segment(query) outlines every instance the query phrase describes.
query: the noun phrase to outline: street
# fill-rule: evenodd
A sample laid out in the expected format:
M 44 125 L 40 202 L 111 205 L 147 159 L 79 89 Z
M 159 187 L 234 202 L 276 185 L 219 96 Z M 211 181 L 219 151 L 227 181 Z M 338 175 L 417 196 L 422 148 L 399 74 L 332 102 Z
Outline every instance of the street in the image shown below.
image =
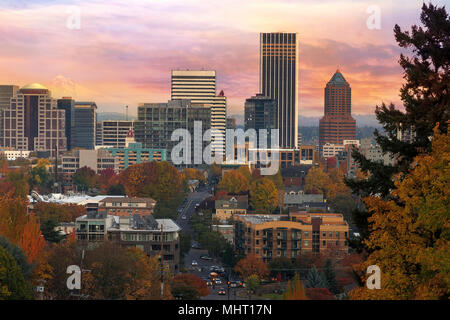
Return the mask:
M 208 254 L 207 250 L 197 249 L 191 247 L 191 248 L 184 258 L 186 268 L 192 273 L 203 279 L 209 279 L 210 269 L 211 266 L 216 266 L 221 267 L 221 263 L 215 259 L 209 260 L 204 260 L 199 257 L 203 256 L 207 256 Z M 204 189 L 198 189 L 200 190 L 189 194 L 181 212 L 178 215 L 176 222 L 185 233 L 190 235 L 193 240 L 193 231 L 189 223 L 189 219 L 195 212 L 195 205 L 201 202 L 212 195 Z M 210 294 L 202 299 L 207 300 L 243 300 L 246 298 L 242 298 L 237 295 L 237 291 L 244 289 L 240 288 L 231 288 L 228 296 L 226 279 L 220 277 L 221 283 L 210 287 Z M 217 291 L 221 288 L 226 290 L 226 295 L 219 295 Z M 191 262 L 196 261 L 198 265 L 193 266 Z

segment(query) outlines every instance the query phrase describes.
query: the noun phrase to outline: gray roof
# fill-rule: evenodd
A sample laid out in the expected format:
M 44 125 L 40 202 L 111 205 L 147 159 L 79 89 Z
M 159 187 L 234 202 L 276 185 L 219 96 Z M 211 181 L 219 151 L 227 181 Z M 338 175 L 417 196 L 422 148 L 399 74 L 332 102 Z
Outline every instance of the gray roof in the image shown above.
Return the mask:
M 284 204 L 295 204 L 312 203 L 323 202 L 323 194 L 285 194 L 284 197 Z

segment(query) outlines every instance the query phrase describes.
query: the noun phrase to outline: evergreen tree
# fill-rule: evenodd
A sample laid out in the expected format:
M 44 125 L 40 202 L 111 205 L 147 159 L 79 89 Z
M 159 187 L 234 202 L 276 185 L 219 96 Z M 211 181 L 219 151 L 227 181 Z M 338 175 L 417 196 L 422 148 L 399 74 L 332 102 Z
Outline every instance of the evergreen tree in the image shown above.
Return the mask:
M 338 284 L 336 280 L 336 276 L 335 272 L 331 259 L 327 259 L 323 269 L 323 274 L 327 282 L 328 288 L 333 294 L 335 294 L 339 293 L 339 288 Z
M 27 257 L 24 252 L 19 246 L 15 245 L 2 236 L 0 236 L 0 247 L 4 248 L 16 261 L 16 262 L 21 269 L 22 273 L 25 278 L 25 279 L 29 279 L 30 276 L 33 269 L 33 266 L 28 263 Z
M 9 300 L 28 300 L 33 298 L 33 294 L 30 285 L 26 281 L 23 276 L 21 270 L 16 261 L 11 254 L 9 254 L 7 250 L 0 246 L 0 300 L 4 299 Z
M 324 275 L 320 272 L 319 272 L 315 266 L 312 266 L 306 276 L 306 288 L 328 288 L 326 279 L 325 279 Z
M 57 227 L 57 222 L 53 217 L 42 222 L 41 227 L 41 231 L 46 241 L 58 243 L 59 242 L 64 238 L 59 232 L 55 230 L 56 225 Z
M 450 20 L 444 7 L 423 4 L 421 16 L 422 26 L 413 25 L 410 31 L 404 31 L 396 24 L 394 28 L 394 33 L 398 45 L 412 53 L 411 57 L 400 55 L 399 63 L 404 70 L 405 84 L 399 89 L 405 112 L 398 109 L 392 104 L 377 106 L 375 111 L 377 119 L 382 125 L 386 135 L 381 135 L 376 129 L 374 135 L 383 152 L 393 154 L 396 160 L 395 165 L 389 166 L 366 159 L 361 153 L 354 149 L 352 155 L 364 173 L 369 173 L 368 177 L 362 180 L 352 179 L 346 179 L 346 184 L 351 187 L 354 193 L 362 197 L 377 195 L 395 200 L 390 192 L 395 188 L 392 176 L 399 174 L 401 178 L 408 172 L 415 157 L 421 153 L 429 153 L 431 149 L 431 138 L 435 125 L 439 122 L 439 131 L 446 134 L 450 111 L 450 97 L 449 93 L 450 79 Z M 361 238 L 365 239 L 369 237 L 368 223 L 371 213 L 363 209 L 353 211 L 353 219 L 360 231 Z M 399 139 L 398 133 L 411 133 L 411 139 Z

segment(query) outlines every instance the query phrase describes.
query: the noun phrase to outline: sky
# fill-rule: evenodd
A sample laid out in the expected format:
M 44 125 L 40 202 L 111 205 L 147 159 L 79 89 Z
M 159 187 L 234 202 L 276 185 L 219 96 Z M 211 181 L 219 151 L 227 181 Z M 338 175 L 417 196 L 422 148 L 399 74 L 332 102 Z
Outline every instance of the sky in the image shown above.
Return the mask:
M 299 115 L 304 116 L 319 116 L 323 114 L 324 87 L 338 67 L 352 88 L 352 114 L 373 114 L 376 105 L 392 102 L 400 107 L 399 90 L 402 84 L 402 70 L 398 63 L 400 53 L 409 53 L 396 44 L 393 33 L 394 24 L 399 24 L 402 29 L 409 30 L 411 25 L 420 23 L 421 0 L 358 0 L 167 0 L 87 1 L 83 0 L 63 1 L 53 0 L 0 0 L 0 84 L 15 84 L 21 86 L 35 82 L 43 84 L 50 89 L 54 98 L 70 96 L 78 100 L 96 101 L 99 112 L 123 112 L 125 104 L 129 106 L 129 114 L 136 114 L 138 104 L 144 102 L 165 102 L 170 99 L 170 72 L 174 69 L 193 69 L 217 70 L 217 92 L 223 89 L 228 100 L 228 114 L 243 114 L 245 99 L 259 92 L 259 32 L 297 32 L 299 39 Z M 434 4 L 450 6 L 450 0 L 435 0 Z

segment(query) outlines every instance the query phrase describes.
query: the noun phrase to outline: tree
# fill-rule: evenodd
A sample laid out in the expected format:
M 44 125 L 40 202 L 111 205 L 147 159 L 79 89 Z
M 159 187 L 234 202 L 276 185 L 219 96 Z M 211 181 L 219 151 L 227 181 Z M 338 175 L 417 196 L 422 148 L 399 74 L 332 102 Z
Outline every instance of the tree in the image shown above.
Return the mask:
M 10 192 L 0 196 L 0 234 L 13 243 L 16 244 L 19 242 L 21 237 L 23 233 L 23 230 L 27 220 L 27 214 L 26 203 L 23 199 L 16 196 Z
M 172 286 L 172 296 L 178 296 L 182 295 L 183 299 L 190 300 L 197 300 L 204 296 L 208 295 L 210 291 L 206 284 L 204 280 L 193 274 L 179 274 L 173 278 L 171 288 Z
M 391 196 L 394 200 L 371 196 L 364 199 L 371 216 L 369 220 L 370 236 L 364 243 L 371 251 L 366 261 L 359 266 L 362 282 L 367 278 L 363 271 L 370 265 L 378 265 L 381 270 L 382 286 L 380 290 L 369 290 L 365 288 L 358 288 L 351 292 L 351 298 L 356 299 L 447 299 L 450 295 L 450 281 L 448 276 L 450 269 L 448 262 L 450 257 L 449 243 L 450 235 L 449 229 L 450 205 L 450 173 L 449 169 L 450 155 L 450 134 L 441 134 L 438 126 L 436 126 L 432 142 L 432 150 L 430 154 L 426 153 L 416 157 L 414 161 L 414 168 L 406 175 L 394 181 L 395 187 L 391 192 Z
M 43 221 L 41 225 L 41 230 L 42 234 L 46 241 L 53 242 L 57 243 L 61 241 L 64 237 L 57 231 L 55 229 L 57 225 L 57 222 L 55 218 L 51 218 Z
M 250 204 L 253 210 L 258 211 L 265 213 L 272 213 L 278 204 L 278 191 L 272 181 L 266 178 L 261 179 L 253 182 L 250 189 Z
M 33 294 L 31 288 L 24 278 L 20 268 L 17 263 L 15 259 L 2 247 L 0 247 L 0 299 L 13 300 L 29 300 L 33 298 Z
M 249 300 L 251 300 L 252 294 L 255 293 L 255 292 L 260 285 L 260 279 L 258 275 L 256 274 L 252 274 L 246 278 L 246 289 L 248 294 Z
M 382 125 L 386 135 L 382 135 L 376 130 L 374 135 L 384 154 L 388 152 L 396 157 L 396 164 L 392 166 L 386 166 L 381 163 L 367 160 L 357 149 L 352 152 L 352 156 L 364 172 L 369 174 L 366 179 L 347 179 L 346 184 L 352 188 L 353 192 L 363 197 L 378 195 L 384 198 L 393 199 L 391 191 L 396 187 L 392 178 L 400 173 L 400 178 L 407 174 L 416 156 L 422 153 L 430 153 L 431 147 L 431 139 L 434 126 L 439 123 L 438 131 L 446 134 L 449 117 L 450 96 L 449 92 L 450 74 L 450 20 L 444 7 L 438 7 L 431 4 L 423 4 L 420 19 L 424 27 L 412 25 L 411 31 L 402 31 L 399 26 L 395 24 L 394 33 L 398 45 L 413 54 L 409 57 L 401 54 L 399 63 L 404 70 L 404 76 L 405 82 L 400 90 L 400 95 L 405 111 L 398 110 L 393 104 L 377 106 L 375 111 L 377 119 Z M 366 210 L 357 210 L 354 219 L 364 240 L 369 237 L 369 221 L 371 214 Z M 398 138 L 398 132 L 411 135 L 410 141 Z
M 336 280 L 336 274 L 331 259 L 327 259 L 323 269 L 323 274 L 327 283 L 327 288 L 334 294 L 335 294 L 339 293 L 339 289 L 338 284 Z
M 33 266 L 28 262 L 28 259 L 21 247 L 18 246 L 12 243 L 2 236 L 0 236 L 0 247 L 4 248 L 16 261 L 21 270 L 23 275 L 26 280 L 29 279 L 33 270 Z
M 247 257 L 240 260 L 238 262 L 234 268 L 235 272 L 241 275 L 241 277 L 245 279 L 251 275 L 257 275 L 261 280 L 269 275 L 269 271 L 266 264 L 260 259 L 259 259 L 254 255 L 248 255 Z
M 30 214 L 28 217 L 28 220 L 24 228 L 24 230 L 20 240 L 18 244 L 24 251 L 27 257 L 30 264 L 34 263 L 39 255 L 42 251 L 45 245 L 45 241 L 40 229 L 40 224 L 34 214 Z
M 306 290 L 306 294 L 309 299 L 312 300 L 335 300 L 335 296 L 330 291 L 328 288 L 307 288 Z
M 321 167 L 312 167 L 308 172 L 305 178 L 305 185 L 304 189 L 306 193 L 319 193 L 323 194 L 325 199 L 327 196 L 327 192 L 332 183 L 328 175 L 324 171 Z
M 287 284 L 286 290 L 283 296 L 283 300 L 307 300 L 305 289 L 298 273 L 297 272 L 291 282 L 290 279 Z
M 225 173 L 220 181 L 218 185 L 218 190 L 224 190 L 228 193 L 233 194 L 243 194 L 249 192 L 249 182 L 247 178 L 240 172 L 236 170 L 232 170 Z
M 31 188 L 38 187 L 40 191 L 41 190 L 47 191 L 50 186 L 51 182 L 51 177 L 47 170 L 47 166 L 51 164 L 50 163 L 48 159 L 47 159 L 42 158 L 38 160 L 37 165 L 30 170 L 30 176 L 29 183 Z
M 158 201 L 170 201 L 179 194 L 183 185 L 182 177 L 178 170 L 173 165 L 166 161 L 159 162 L 153 161 L 134 165 L 129 167 L 120 174 L 120 180 L 125 189 L 127 195 L 131 197 L 150 197 Z
M 295 266 L 289 258 L 285 257 L 274 257 L 271 262 L 270 260 L 268 267 L 271 272 L 271 276 L 273 277 L 281 273 L 282 279 L 287 279 L 292 278 L 295 274 L 293 270 Z
M 13 186 L 14 187 L 10 190 L 14 195 L 23 199 L 26 199 L 27 195 L 29 194 L 30 188 L 28 181 L 29 181 L 29 176 L 25 169 L 22 168 L 17 170 L 13 170 L 9 172 L 6 178 L 6 181 L 10 181 Z
M 307 275 L 306 276 L 306 287 L 309 288 L 327 288 L 327 284 L 326 280 L 324 276 L 321 272 L 319 272 L 315 266 L 312 266 Z
M 80 190 L 86 191 L 90 189 L 90 188 L 94 188 L 98 186 L 98 177 L 94 170 L 86 166 L 83 167 L 78 169 L 77 169 L 73 176 L 72 175 L 72 180 L 74 184 Z
M 186 180 L 199 180 L 200 183 L 204 183 L 206 180 L 205 176 L 202 171 L 192 168 L 185 168 L 183 171 L 184 176 Z

